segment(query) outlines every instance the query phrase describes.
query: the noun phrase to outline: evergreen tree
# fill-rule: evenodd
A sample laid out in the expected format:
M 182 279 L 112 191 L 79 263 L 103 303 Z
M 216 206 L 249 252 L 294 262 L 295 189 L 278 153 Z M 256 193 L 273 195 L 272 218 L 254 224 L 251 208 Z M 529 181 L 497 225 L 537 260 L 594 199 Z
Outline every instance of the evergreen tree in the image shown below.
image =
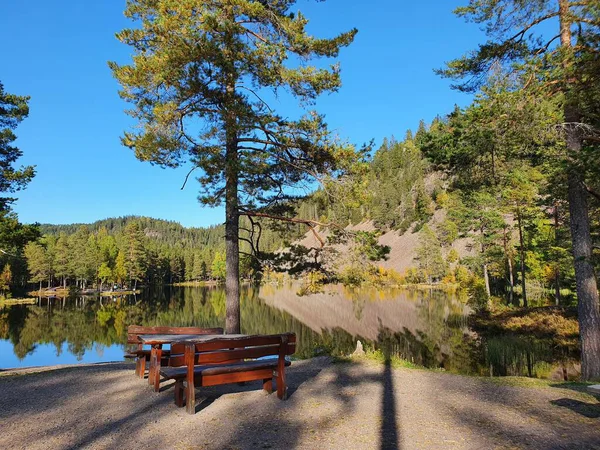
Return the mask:
M 24 225 L 19 222 L 17 216 L 11 209 L 11 204 L 16 200 L 11 194 L 23 189 L 35 175 L 34 166 L 15 167 L 15 163 L 22 155 L 22 151 L 13 144 L 16 139 L 14 130 L 29 114 L 28 97 L 11 94 L 6 92 L 2 83 L 0 81 L 0 251 L 0 268 L 10 263 L 12 270 L 11 283 L 16 279 L 22 281 L 26 280 L 26 269 L 23 262 L 23 249 L 26 244 L 37 239 L 40 235 L 36 225 Z
M 54 259 L 53 261 L 55 276 L 62 278 L 63 287 L 66 288 L 67 278 L 71 275 L 70 264 L 70 255 L 69 240 L 67 234 L 63 232 L 61 232 L 56 242 L 54 250 Z
M 39 282 L 39 289 L 42 290 L 42 282 L 47 280 L 50 285 L 50 279 L 52 272 L 52 262 L 48 256 L 46 249 L 43 245 L 35 242 L 30 242 L 25 247 L 24 253 L 27 260 L 30 277 L 30 282 Z
M 194 269 L 191 277 L 195 280 L 203 280 L 206 275 L 206 265 L 201 256 L 200 252 L 196 252 L 194 255 L 194 260 L 193 264 Z
M 323 92 L 338 90 L 341 83 L 338 65 L 322 68 L 306 65 L 311 58 L 337 57 L 340 49 L 354 41 L 355 29 L 331 39 L 316 39 L 306 32 L 307 20 L 300 12 L 290 12 L 296 0 L 267 0 L 263 1 L 231 0 L 174 2 L 150 0 L 131 0 L 124 14 L 141 24 L 139 28 L 122 30 L 116 37 L 135 48 L 134 64 L 125 66 L 109 63 L 123 88 L 121 95 L 136 107 L 129 113 L 142 124 L 141 131 L 124 134 L 123 143 L 133 149 L 139 159 L 170 167 L 177 166 L 189 156 L 194 167 L 201 169 L 202 202 L 208 205 L 218 205 L 224 202 L 226 211 L 227 301 L 226 329 L 230 334 L 240 331 L 239 300 L 239 219 L 241 214 L 250 215 L 265 207 L 261 214 L 282 212 L 280 208 L 292 197 L 285 188 L 297 185 L 314 175 L 338 169 L 337 159 L 352 157 L 353 151 L 339 146 L 330 137 L 322 117 L 314 112 L 295 122 L 278 115 L 265 102 L 265 91 L 285 89 L 305 102 L 310 102 Z M 303 60 L 299 67 L 291 66 L 294 60 Z M 197 127 L 198 119 L 204 126 Z
M 133 282 L 133 289 L 137 289 L 137 282 L 145 280 L 144 279 L 147 267 L 147 253 L 144 247 L 144 243 L 145 237 L 137 222 L 130 222 L 126 227 L 124 231 L 124 241 L 125 271 L 130 282 Z
M 12 273 L 10 264 L 6 264 L 0 274 L 0 291 L 2 296 L 6 296 L 7 292 L 9 291 L 12 280 Z
M 100 290 L 102 290 L 102 284 L 113 281 L 113 272 L 106 262 L 102 262 L 98 269 L 98 277 L 101 281 Z
M 127 278 L 128 274 L 126 266 L 126 260 L 125 253 L 120 250 L 117 255 L 115 263 L 115 267 L 113 272 L 113 276 L 116 281 L 122 286 Z
M 12 145 L 17 138 L 13 131 L 18 125 L 23 120 L 29 115 L 29 109 L 28 105 L 29 97 L 10 94 L 4 91 L 4 86 L 0 82 L 0 194 L 13 193 L 22 189 L 28 184 L 35 174 L 33 166 L 22 167 L 17 169 L 13 165 L 22 155 L 22 151 L 18 148 Z M 16 199 L 2 195 L 0 198 L 0 211 L 5 212 L 10 208 L 10 204 Z
M 224 280 L 226 277 L 226 257 L 224 253 L 220 252 L 216 252 L 211 267 L 211 274 L 214 279 L 220 280 Z
M 419 239 L 420 244 L 417 250 L 417 257 L 419 261 L 419 267 L 431 285 L 433 279 L 438 279 L 444 276 L 446 267 L 441 250 L 442 249 L 441 244 L 436 234 L 428 225 L 424 225 L 420 232 Z

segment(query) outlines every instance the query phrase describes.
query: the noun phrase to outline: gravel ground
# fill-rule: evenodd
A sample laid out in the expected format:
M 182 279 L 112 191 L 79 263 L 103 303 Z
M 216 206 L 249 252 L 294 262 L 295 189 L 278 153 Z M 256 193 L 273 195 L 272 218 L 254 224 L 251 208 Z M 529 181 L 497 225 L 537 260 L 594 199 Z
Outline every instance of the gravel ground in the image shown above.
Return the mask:
M 325 357 L 293 363 L 289 371 L 289 399 L 284 402 L 261 391 L 261 384 L 231 385 L 199 390 L 197 412 L 193 417 L 174 405 L 172 385 L 165 383 L 160 393 L 154 393 L 146 382 L 134 377 L 132 365 L 122 363 L 85 366 L 18 375 L 0 376 L 0 449 L 190 449 L 492 449 L 524 448 L 533 449 L 600 449 L 600 402 L 565 387 L 530 388 L 502 386 L 480 379 L 427 371 L 391 368 L 373 364 L 333 364 Z

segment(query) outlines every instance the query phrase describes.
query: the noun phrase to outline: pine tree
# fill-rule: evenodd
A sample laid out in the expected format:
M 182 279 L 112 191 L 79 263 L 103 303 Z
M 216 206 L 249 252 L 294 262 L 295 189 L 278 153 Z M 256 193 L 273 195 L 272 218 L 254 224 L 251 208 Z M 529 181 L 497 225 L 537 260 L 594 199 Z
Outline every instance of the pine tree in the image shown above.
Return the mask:
M 356 29 L 329 39 L 314 38 L 306 32 L 307 20 L 300 12 L 291 12 L 296 0 L 218 0 L 211 2 L 192 0 L 181 2 L 149 0 L 132 0 L 127 3 L 126 16 L 139 22 L 140 28 L 122 30 L 117 38 L 135 49 L 133 65 L 109 64 L 122 87 L 121 96 L 135 106 L 130 113 L 141 125 L 141 131 L 124 134 L 123 143 L 134 150 L 139 159 L 170 167 L 176 167 L 189 157 L 194 168 L 201 169 L 202 203 L 209 205 L 225 204 L 227 278 L 226 283 L 227 300 L 226 331 L 237 334 L 240 329 L 239 288 L 239 215 L 253 215 L 259 208 L 270 207 L 260 213 L 281 214 L 281 209 L 292 196 L 286 188 L 297 185 L 315 175 L 335 171 L 339 160 L 351 158 L 354 152 L 331 139 L 322 116 L 313 112 L 296 121 L 287 119 L 275 113 L 266 101 L 269 92 L 285 89 L 305 103 L 309 103 L 322 93 L 339 89 L 341 72 L 336 64 L 326 69 L 306 64 L 312 58 L 337 57 L 340 49 L 353 41 Z M 298 68 L 291 63 L 297 60 L 303 61 Z
M 419 263 L 419 267 L 428 279 L 430 284 L 434 278 L 437 279 L 443 277 L 446 269 L 445 263 L 441 252 L 442 246 L 436 234 L 428 225 L 424 225 L 420 232 L 419 239 L 420 244 L 416 251 Z
M 71 275 L 70 260 L 70 255 L 69 240 L 67 234 L 63 232 L 61 232 L 56 242 L 54 250 L 54 258 L 53 262 L 55 275 L 62 278 L 63 288 L 66 288 L 67 278 Z
M 12 281 L 12 273 L 10 264 L 6 264 L 0 274 L 0 291 L 3 296 L 6 296 L 6 294 L 10 289 Z
M 126 260 L 125 253 L 120 250 L 117 255 L 115 263 L 115 267 L 113 272 L 113 276 L 116 281 L 122 286 L 128 276 L 126 265 Z
M 30 274 L 30 281 L 40 283 L 39 288 L 41 292 L 42 286 L 42 281 L 50 279 L 52 271 L 52 263 L 48 256 L 46 249 L 43 245 L 35 242 L 29 242 L 25 248 L 25 257 L 26 257 Z
M 125 246 L 124 250 L 125 262 L 125 270 L 130 281 L 134 283 L 133 289 L 137 289 L 137 282 L 145 280 L 144 279 L 147 267 L 147 253 L 144 247 L 144 243 L 145 237 L 137 222 L 130 222 L 126 227 L 124 231 L 124 240 Z
M 13 193 L 22 189 L 28 184 L 35 174 L 33 166 L 28 166 L 17 169 L 12 165 L 22 156 L 22 151 L 18 148 L 11 144 L 16 140 L 16 136 L 13 131 L 18 125 L 23 120 L 29 115 L 29 109 L 28 105 L 29 97 L 10 94 L 5 92 L 2 83 L 0 83 L 0 193 Z M 15 200 L 11 197 L 2 196 L 0 199 L 0 211 L 5 212 L 10 208 L 10 204 Z
M 192 278 L 197 281 L 199 280 L 203 280 L 206 274 L 206 266 L 201 256 L 200 252 L 196 252 L 194 255 L 194 263 L 193 261 L 194 269 L 192 274 Z
M 226 277 L 226 257 L 224 253 L 220 252 L 216 252 L 212 263 L 211 270 L 211 274 L 214 279 L 220 280 L 224 280 Z
M 16 139 L 14 131 L 17 127 L 29 114 L 28 97 L 11 94 L 6 92 L 2 83 L 0 81 L 0 251 L 0 267 L 10 264 L 13 272 L 12 279 L 25 281 L 27 275 L 23 262 L 23 250 L 26 244 L 36 240 L 40 235 L 37 225 L 24 225 L 20 223 L 16 214 L 12 211 L 11 206 L 15 199 L 12 194 L 25 188 L 35 174 L 34 166 L 15 167 L 16 162 L 22 155 L 22 151 L 13 144 Z

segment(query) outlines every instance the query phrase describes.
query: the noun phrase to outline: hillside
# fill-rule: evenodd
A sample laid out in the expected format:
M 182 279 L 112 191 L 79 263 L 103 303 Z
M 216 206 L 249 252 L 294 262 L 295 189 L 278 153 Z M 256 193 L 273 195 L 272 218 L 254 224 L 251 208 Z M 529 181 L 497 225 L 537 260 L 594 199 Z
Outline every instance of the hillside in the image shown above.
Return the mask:
M 137 222 L 147 238 L 152 241 L 169 246 L 179 246 L 187 248 L 220 247 L 224 230 L 222 224 L 208 227 L 186 228 L 177 222 L 141 216 L 123 216 L 125 217 L 110 218 L 99 220 L 90 224 L 77 223 L 77 224 L 60 225 L 44 224 L 40 225 L 41 232 L 46 235 L 57 236 L 62 232 L 72 236 L 81 226 L 87 227 L 90 232 L 96 233 L 101 229 L 105 229 L 109 235 L 117 235 L 123 231 L 130 222 Z

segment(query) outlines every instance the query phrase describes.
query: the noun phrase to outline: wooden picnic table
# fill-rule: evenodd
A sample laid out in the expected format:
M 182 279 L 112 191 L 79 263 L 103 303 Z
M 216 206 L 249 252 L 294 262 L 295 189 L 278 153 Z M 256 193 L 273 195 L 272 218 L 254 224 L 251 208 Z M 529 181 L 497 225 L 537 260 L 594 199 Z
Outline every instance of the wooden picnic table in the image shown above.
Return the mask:
M 162 350 L 163 345 L 167 344 L 169 345 L 175 342 L 186 342 L 195 343 L 204 342 L 213 339 L 233 339 L 247 336 L 242 334 L 179 334 L 165 334 L 161 335 L 155 334 L 148 334 L 146 335 L 139 335 L 138 338 L 142 344 L 151 346 L 150 365 L 148 375 L 148 383 L 154 386 L 155 393 L 159 391 Z

